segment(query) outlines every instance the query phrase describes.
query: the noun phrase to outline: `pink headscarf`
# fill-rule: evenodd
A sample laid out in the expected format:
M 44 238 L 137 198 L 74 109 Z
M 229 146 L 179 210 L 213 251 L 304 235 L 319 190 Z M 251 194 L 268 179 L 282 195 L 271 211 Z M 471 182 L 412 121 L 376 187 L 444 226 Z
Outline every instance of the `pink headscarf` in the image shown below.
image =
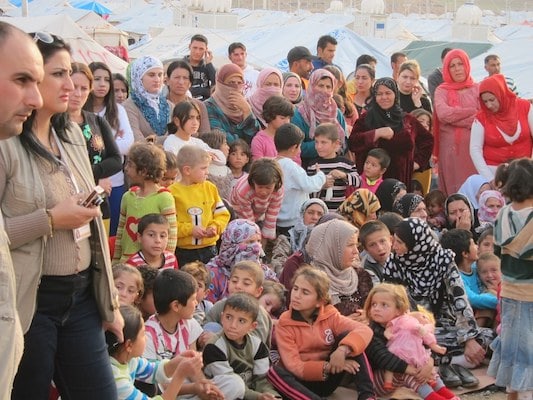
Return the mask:
M 478 218 L 480 222 L 487 222 L 494 223 L 498 214 L 499 209 L 495 210 L 490 209 L 486 206 L 486 202 L 491 198 L 497 199 L 500 203 L 501 207 L 505 206 L 505 200 L 503 196 L 499 191 L 495 190 L 487 190 L 482 192 L 479 198 Z
M 252 95 L 248 99 L 253 113 L 260 122 L 266 127 L 266 123 L 263 118 L 263 106 L 267 99 L 276 95 L 282 96 L 283 77 L 281 73 L 277 68 L 267 67 L 260 72 L 257 79 L 256 88 Z M 264 84 L 267 78 L 273 74 L 279 77 L 280 83 L 279 87 L 272 86 L 268 87 L 264 87 Z
M 227 117 L 232 121 L 236 123 L 239 123 L 243 121 L 244 117 L 242 110 L 236 109 L 230 105 L 228 98 L 230 94 L 235 93 L 239 94 L 244 97 L 242 90 L 223 83 L 229 78 L 235 75 L 240 77 L 244 81 L 243 71 L 236 65 L 231 63 L 223 66 L 220 69 L 217 73 L 216 78 L 217 83 L 215 87 L 215 90 L 212 96 L 218 106 Z
M 298 106 L 298 110 L 309 127 L 309 138 L 314 138 L 314 133 L 317 126 L 321 123 L 335 123 L 338 128 L 339 137 L 342 147 L 344 147 L 346 134 L 343 128 L 337 120 L 337 112 L 338 108 L 336 103 L 333 98 L 333 95 L 328 95 L 316 89 L 318 82 L 324 78 L 330 78 L 334 89 L 337 84 L 337 80 L 330 72 L 324 69 L 317 69 L 311 75 L 308 87 L 303 102 Z

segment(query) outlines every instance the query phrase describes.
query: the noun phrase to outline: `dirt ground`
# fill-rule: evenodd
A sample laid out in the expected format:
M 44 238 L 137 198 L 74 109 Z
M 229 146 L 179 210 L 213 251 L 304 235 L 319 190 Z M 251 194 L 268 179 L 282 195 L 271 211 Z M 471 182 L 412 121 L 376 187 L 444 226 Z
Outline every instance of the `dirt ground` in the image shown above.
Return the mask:
M 479 390 L 481 391 L 472 392 L 460 395 L 461 400 L 506 400 L 506 393 L 499 391 L 483 390 Z

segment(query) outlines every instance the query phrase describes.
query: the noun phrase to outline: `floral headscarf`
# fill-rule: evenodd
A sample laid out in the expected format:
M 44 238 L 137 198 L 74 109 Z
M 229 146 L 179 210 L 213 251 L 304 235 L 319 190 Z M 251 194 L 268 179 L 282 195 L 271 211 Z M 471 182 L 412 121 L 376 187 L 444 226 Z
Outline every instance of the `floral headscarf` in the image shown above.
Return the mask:
M 396 235 L 407 244 L 412 244 L 407 253 L 401 256 L 393 253 L 384 266 L 384 276 L 389 277 L 396 282 L 400 282 L 408 288 L 408 292 L 416 298 L 424 297 L 430 299 L 433 305 L 438 303 L 440 288 L 445 285 L 444 278 L 450 265 L 454 263 L 454 253 L 449 249 L 444 249 L 435 238 L 426 222 L 418 218 L 408 218 L 401 221 L 395 229 Z
M 316 267 L 326 272 L 330 280 L 330 293 L 333 305 L 337 304 L 340 300 L 340 296 L 352 296 L 358 289 L 358 276 L 355 268 L 341 268 L 343 255 L 347 242 L 352 236 L 358 232 L 357 228 L 345 221 L 336 219 L 316 225 L 311 232 L 306 248 L 307 253 L 312 259 L 311 264 Z
M 143 115 L 148 122 L 155 133 L 160 136 L 165 134 L 170 113 L 170 107 L 166 99 L 161 90 L 155 94 L 149 93 L 145 88 L 142 82 L 144 75 L 150 70 L 157 67 L 163 69 L 163 65 L 159 59 L 151 56 L 144 56 L 135 60 L 131 65 L 130 71 L 131 77 L 131 96 L 134 102 L 141 111 Z
M 491 198 L 495 198 L 501 203 L 501 207 L 505 206 L 505 200 L 503 196 L 499 191 L 495 190 L 487 190 L 482 192 L 479 199 L 479 203 L 478 218 L 481 223 L 487 222 L 494 223 L 498 214 L 499 209 L 493 210 L 488 208 L 486 205 L 487 200 Z
M 266 123 L 263 118 L 263 104 L 271 97 L 277 95 L 282 97 L 283 78 L 281 72 L 277 68 L 267 67 L 260 72 L 257 79 L 256 88 L 252 95 L 248 99 L 252 109 L 252 111 L 258 120 L 266 127 Z M 266 79 L 272 74 L 276 75 L 280 81 L 280 86 L 278 87 L 273 86 L 269 87 L 265 87 L 263 86 Z
M 411 193 L 407 193 L 398 200 L 393 204 L 393 211 L 396 212 L 405 218 L 409 217 L 419 204 L 424 201 L 423 197 L 417 194 Z
M 316 128 L 319 124 L 328 122 L 335 123 L 338 129 L 339 139 L 341 143 L 341 148 L 344 148 L 346 138 L 346 134 L 343 128 L 337 120 L 337 112 L 338 108 L 336 103 L 333 98 L 333 95 L 328 95 L 316 89 L 318 82 L 325 78 L 330 78 L 334 89 L 337 85 L 337 81 L 333 75 L 328 71 L 324 69 L 317 69 L 311 75 L 308 87 L 303 102 L 298 106 L 298 110 L 309 127 L 309 138 L 314 138 L 314 133 Z
M 381 207 L 378 197 L 369 190 L 365 188 L 361 188 L 352 193 L 338 208 L 337 212 L 344 217 L 351 223 L 359 229 L 368 219 L 371 214 L 376 213 Z

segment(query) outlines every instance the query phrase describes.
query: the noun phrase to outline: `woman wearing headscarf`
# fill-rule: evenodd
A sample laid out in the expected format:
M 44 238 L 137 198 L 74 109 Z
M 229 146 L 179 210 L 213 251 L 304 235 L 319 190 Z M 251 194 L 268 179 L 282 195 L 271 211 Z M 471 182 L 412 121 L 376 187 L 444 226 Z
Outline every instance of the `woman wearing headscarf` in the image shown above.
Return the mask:
M 399 214 L 404 218 L 413 217 L 419 218 L 426 221 L 428 216 L 426 206 L 423 197 L 417 194 L 411 193 L 407 193 L 395 202 L 393 206 L 393 211 Z
M 377 213 L 381 206 L 378 197 L 368 189 L 362 188 L 355 191 L 341 204 L 337 210 L 337 213 L 344 217 L 354 226 L 359 229 L 365 222 L 377 219 Z
M 481 108 L 472 125 L 470 143 L 470 155 L 478 173 L 484 176 L 487 181 L 493 181 L 497 166 L 513 159 L 532 156 L 533 148 L 533 108 L 528 100 L 518 98 L 507 86 L 504 75 L 496 74 L 483 80 L 479 86 L 480 104 Z
M 315 147 L 314 134 L 316 127 L 321 123 L 329 122 L 335 123 L 338 129 L 339 138 L 341 145 L 341 149 L 345 149 L 346 133 L 346 125 L 344 117 L 333 98 L 334 89 L 336 88 L 337 82 L 333 75 L 328 71 L 323 69 L 319 69 L 314 71 L 310 78 L 308 87 L 303 101 L 296 109 L 291 121 L 302 130 L 305 136 L 301 146 L 301 150 L 302 166 L 306 167 L 309 162 L 318 157 Z
M 211 97 L 204 102 L 208 113 L 211 129 L 218 129 L 226 133 L 227 144 L 230 144 L 238 139 L 244 139 L 248 144 L 260 128 L 260 125 L 243 93 L 244 85 L 244 77 L 242 69 L 234 64 L 226 64 L 217 71 L 215 90 Z
M 267 124 L 263 118 L 263 105 L 271 96 L 281 96 L 282 94 L 283 78 L 281 73 L 277 68 L 267 67 L 259 73 L 256 84 L 256 88 L 252 94 L 248 99 L 253 113 L 260 123 L 262 128 L 265 128 Z
M 375 83 L 372 89 L 372 96 L 367 111 L 357 120 L 349 139 L 349 149 L 356 154 L 356 164 L 359 174 L 363 173 L 364 164 L 369 150 L 376 148 L 383 148 L 390 156 L 391 162 L 385 173 L 383 178 L 394 178 L 406 183 L 409 190 L 412 175 L 414 171 L 423 171 L 430 168 L 430 160 L 434 142 L 432 134 L 423 127 L 414 116 L 404 113 L 399 104 L 399 92 L 396 82 L 391 78 L 379 78 Z
M 311 259 L 311 265 L 325 271 L 330 280 L 330 289 L 331 303 L 339 310 L 341 314 L 362 321 L 366 319 L 362 309 L 367 296 L 372 287 L 372 280 L 367 271 L 360 267 L 354 268 L 359 262 L 358 239 L 359 230 L 350 223 L 337 219 L 332 220 L 315 226 L 311 232 L 309 239 L 306 245 L 306 250 Z
M 485 350 L 495 335 L 490 329 L 478 327 L 471 307 L 468 301 L 460 273 L 454 259 L 454 253 L 449 249 L 444 249 L 435 238 L 426 222 L 418 218 L 408 218 L 399 223 L 395 229 L 392 255 L 385 264 L 384 275 L 386 281 L 404 285 L 413 300 L 433 313 L 437 322 L 435 333 L 438 344 L 447 347 L 447 354 L 441 358 L 441 375 L 445 383 L 451 375 L 458 372 L 455 368 L 449 369 L 449 364 L 459 364 L 477 366 L 484 360 Z M 466 382 L 458 381 L 459 385 L 475 382 L 467 371 L 457 366 L 461 371 L 461 376 Z
M 442 70 L 444 82 L 436 88 L 434 99 L 434 114 L 435 154 L 437 158 L 439 173 L 439 187 L 446 195 L 456 193 L 468 176 L 475 174 L 476 170 L 470 156 L 470 132 L 473 120 L 479 108 L 478 93 L 478 86 L 470 75 L 470 61 L 468 56 L 462 49 L 454 49 L 445 56 Z
M 387 178 L 380 184 L 375 193 L 378 198 L 381 205 L 379 212 L 382 214 L 386 212 L 393 212 L 393 205 L 395 201 L 403 196 L 407 193 L 407 189 L 406 185 L 402 182 L 396 179 L 392 178 Z
M 130 66 L 131 86 L 130 97 L 126 100 L 122 104 L 126 110 L 130 124 L 134 134 L 135 141 L 143 140 L 148 137 L 153 140 L 154 136 L 162 136 L 166 134 L 167 130 L 167 125 L 170 120 L 172 108 L 171 104 L 162 93 L 164 74 L 163 66 L 160 60 L 151 56 L 144 56 L 135 60 Z
M 483 191 L 491 189 L 490 183 L 483 175 L 475 174 L 468 177 L 458 190 L 458 192 L 466 196 L 475 210 L 477 210 L 479 207 L 478 201 L 480 196 Z
M 282 95 L 289 100 L 292 104 L 297 105 L 302 101 L 303 95 L 302 84 L 300 76 L 295 73 L 291 72 L 284 72 L 282 76 L 283 76 L 283 84 Z
M 447 197 L 444 206 L 444 210 L 446 218 L 446 229 L 452 229 L 456 228 L 468 230 L 472 233 L 474 241 L 477 241 L 480 232 L 478 232 L 479 222 L 477 216 L 477 212 L 472 205 L 467 196 L 460 193 L 456 193 Z

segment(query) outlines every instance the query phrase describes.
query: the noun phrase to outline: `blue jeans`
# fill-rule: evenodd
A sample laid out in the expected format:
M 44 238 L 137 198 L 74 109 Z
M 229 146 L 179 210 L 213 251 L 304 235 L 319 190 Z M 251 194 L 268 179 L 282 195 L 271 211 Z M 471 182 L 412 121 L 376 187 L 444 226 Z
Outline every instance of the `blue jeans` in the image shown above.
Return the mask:
M 90 269 L 75 275 L 65 276 L 43 276 L 37 294 L 37 309 L 29 329 L 25 336 L 25 349 L 15 380 L 12 399 L 36 400 L 40 399 L 47 400 L 51 381 L 54 380 L 63 400 L 91 400 L 95 399 L 113 400 L 118 397 L 107 351 L 101 319 L 93 295 Z

